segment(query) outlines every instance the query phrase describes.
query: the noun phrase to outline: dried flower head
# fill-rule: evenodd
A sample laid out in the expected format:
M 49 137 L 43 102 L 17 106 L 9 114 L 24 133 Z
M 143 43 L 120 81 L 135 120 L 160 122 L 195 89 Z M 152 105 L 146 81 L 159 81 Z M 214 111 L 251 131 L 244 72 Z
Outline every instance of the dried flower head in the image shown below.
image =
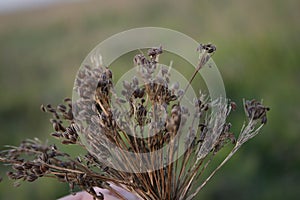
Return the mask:
M 64 145 L 78 145 L 87 151 L 86 155 L 72 158 L 66 153 L 62 152 L 54 145 L 45 144 L 37 139 L 31 140 L 27 139 L 17 147 L 11 146 L 0 153 L 0 161 L 11 165 L 11 170 L 6 174 L 18 184 L 21 180 L 31 182 L 41 177 L 54 177 L 59 181 L 68 183 L 72 192 L 78 187 L 88 192 L 96 199 L 104 199 L 103 194 L 95 192 L 94 187 L 108 189 L 121 199 L 126 199 L 109 185 L 113 184 L 131 192 L 141 199 L 155 200 L 160 199 L 181 200 L 194 198 L 210 179 L 236 152 L 246 141 L 255 136 L 267 121 L 266 113 L 269 109 L 256 100 L 244 100 L 244 107 L 247 119 L 238 137 L 231 131 L 232 124 L 227 121 L 228 114 L 237 108 L 236 104 L 223 98 L 211 99 L 202 93 L 196 98 L 191 100 L 193 106 L 189 108 L 184 104 L 184 95 L 188 92 L 189 86 L 184 87 L 177 82 L 171 82 L 172 73 L 169 68 L 159 66 L 158 56 L 164 52 L 161 46 L 149 50 L 147 56 L 140 54 L 136 55 L 133 60 L 140 78 L 136 76 L 122 82 L 121 95 L 117 94 L 115 87 L 111 70 L 98 62 L 93 66 L 86 65 L 78 74 L 75 84 L 75 90 L 79 96 L 74 101 L 66 97 L 63 104 L 54 107 L 50 104 L 41 106 L 41 110 L 52 115 L 51 121 L 54 132 L 50 135 L 61 140 Z M 198 49 L 201 54 L 198 67 L 189 81 L 190 84 L 197 73 L 207 63 L 217 48 L 212 44 L 201 44 Z M 215 156 L 227 144 L 232 144 L 232 149 L 220 164 L 207 177 L 203 177 L 205 171 Z M 121 167 L 127 170 L 117 170 Z M 144 155 L 137 159 L 137 155 Z M 125 151 L 116 151 L 117 148 Z M 128 151 L 132 156 L 127 156 Z

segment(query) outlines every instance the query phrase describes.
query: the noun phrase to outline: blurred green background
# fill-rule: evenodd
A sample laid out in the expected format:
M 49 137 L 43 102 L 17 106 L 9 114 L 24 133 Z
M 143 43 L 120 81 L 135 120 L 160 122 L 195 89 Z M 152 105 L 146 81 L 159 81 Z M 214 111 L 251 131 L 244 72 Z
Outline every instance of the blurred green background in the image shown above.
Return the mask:
M 267 200 L 298 199 L 300 195 L 300 98 L 299 90 L 300 80 L 300 41 L 299 36 L 300 0 L 255 0 L 249 1 L 243 0 L 163 1 L 156 0 L 148 1 L 111 1 L 97 0 L 72 3 L 58 4 L 38 9 L 0 14 L 0 149 L 7 144 L 18 145 L 22 139 L 37 137 L 45 141 L 51 131 L 51 126 L 48 122 L 49 116 L 39 111 L 39 106 L 43 103 L 59 104 L 65 96 L 71 96 L 74 78 L 81 63 L 85 57 L 94 46 L 111 35 L 131 28 L 147 26 L 158 26 L 174 29 L 184 33 L 201 42 L 212 42 L 218 46 L 214 60 L 222 74 L 228 96 L 241 106 L 242 98 L 253 98 L 262 99 L 271 109 L 268 115 L 269 121 L 261 134 L 243 146 L 239 152 L 216 175 L 206 186 L 197 199 L 213 200 L 222 199 L 240 199 L 247 200 L 260 199 Z M 6 178 L 3 164 L 0 173 L 4 179 L 0 184 L 0 199 L 34 199 L 53 200 L 68 193 L 68 187 L 53 180 L 43 179 L 33 183 L 26 183 L 17 188 L 12 187 L 13 183 Z M 235 112 L 232 117 L 235 132 L 239 130 L 244 118 L 241 112 Z

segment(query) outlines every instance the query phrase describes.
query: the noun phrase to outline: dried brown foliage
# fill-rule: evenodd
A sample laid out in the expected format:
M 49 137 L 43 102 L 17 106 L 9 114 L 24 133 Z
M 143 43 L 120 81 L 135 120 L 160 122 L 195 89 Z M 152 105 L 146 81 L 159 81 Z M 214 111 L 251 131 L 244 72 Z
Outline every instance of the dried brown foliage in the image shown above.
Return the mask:
M 269 109 L 256 100 L 244 101 L 244 107 L 247 119 L 237 138 L 231 131 L 231 123 L 227 122 L 227 118 L 231 111 L 236 109 L 236 104 L 225 99 L 211 100 L 202 93 L 194 102 L 194 110 L 189 110 L 181 104 L 181 100 L 187 89 L 181 89 L 178 83 L 170 84 L 170 71 L 165 68 L 161 68 L 158 75 L 154 73 L 157 68 L 158 55 L 162 54 L 162 47 L 148 50 L 148 57 L 142 54 L 136 55 L 134 59 L 134 64 L 139 67 L 140 73 L 144 82 L 140 83 L 136 77 L 123 82 L 122 97 L 116 97 L 111 70 L 102 66 L 86 66 L 79 72 L 75 88 L 80 97 L 73 106 L 70 98 L 65 98 L 64 103 L 55 107 L 48 105 L 40 107 L 43 111 L 52 114 L 51 122 L 54 130 L 52 136 L 61 140 L 64 145 L 78 145 L 87 150 L 87 154 L 82 157 L 72 158 L 66 153 L 59 151 L 55 145 L 44 144 L 37 139 L 31 140 L 27 139 L 18 146 L 10 146 L 0 153 L 0 161 L 11 166 L 11 170 L 6 174 L 18 184 L 21 180 L 31 182 L 41 177 L 50 177 L 69 184 L 71 191 L 76 187 L 86 191 L 98 199 L 103 199 L 103 195 L 95 192 L 94 187 L 104 188 L 113 192 L 122 199 L 126 199 L 110 186 L 111 182 L 135 194 L 142 199 L 170 199 L 174 200 L 191 199 L 198 193 L 209 180 L 232 156 L 241 146 L 245 142 L 256 135 L 262 127 L 267 122 L 266 113 Z M 161 154 L 161 160 L 154 160 L 150 157 L 145 157 L 144 164 L 148 167 L 159 163 L 160 168 L 145 172 L 137 173 L 130 172 L 137 170 L 139 164 L 121 155 L 116 158 L 118 165 L 124 165 L 129 172 L 120 171 L 113 168 L 116 163 L 109 165 L 100 161 L 99 156 L 104 160 L 110 156 L 108 141 L 121 149 L 135 153 L 144 153 L 155 152 L 168 144 L 170 146 L 166 154 Z M 202 176 L 217 153 L 227 144 L 232 144 L 232 149 L 219 166 L 207 177 Z M 200 58 L 199 65 L 190 81 L 191 83 L 195 75 L 205 64 L 216 50 L 215 45 L 200 45 L 198 50 L 204 55 Z M 143 134 L 145 125 L 151 125 L 155 134 L 148 137 L 140 138 L 128 133 L 131 131 L 129 125 L 135 126 L 135 131 Z M 128 110 L 123 113 L 119 113 L 111 107 L 112 101 L 120 106 L 127 105 Z M 183 156 L 178 157 L 179 141 L 185 140 L 185 151 Z M 188 132 L 183 134 L 181 127 L 186 124 L 187 116 L 193 116 L 188 128 Z M 92 125 L 87 127 L 74 119 L 74 113 L 83 121 L 87 121 Z M 168 111 L 165 121 L 160 119 L 160 107 Z M 84 143 L 79 136 L 83 130 L 88 133 Z M 164 159 L 175 160 L 167 165 L 162 164 Z M 133 119 L 134 124 L 124 123 L 129 119 Z M 198 129 L 193 128 L 193 124 L 198 124 Z M 174 140 L 175 136 L 179 136 L 180 140 Z M 97 85 L 90 85 L 96 81 Z M 168 159 L 163 157 L 168 154 Z M 199 183 L 200 177 L 203 181 Z

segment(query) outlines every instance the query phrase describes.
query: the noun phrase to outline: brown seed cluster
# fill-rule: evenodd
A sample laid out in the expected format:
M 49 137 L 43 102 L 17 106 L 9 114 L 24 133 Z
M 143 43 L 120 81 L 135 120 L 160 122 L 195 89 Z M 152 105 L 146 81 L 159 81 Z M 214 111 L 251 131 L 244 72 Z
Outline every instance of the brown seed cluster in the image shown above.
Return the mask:
M 245 110 L 248 117 L 249 118 L 255 120 L 261 120 L 262 125 L 267 123 L 267 118 L 266 113 L 271 109 L 268 107 L 266 107 L 261 104 L 263 103 L 256 101 L 258 100 L 252 99 L 254 100 L 246 100 L 245 103 Z
M 42 144 L 38 139 L 31 140 L 27 139 L 20 144 L 21 145 L 1 152 L 0 157 L 0 162 L 10 163 L 12 171 L 7 172 L 8 177 L 16 181 L 14 186 L 19 186 L 21 181 L 25 181 L 32 182 L 41 177 L 50 177 L 55 178 L 59 181 L 68 183 L 70 187 L 71 192 L 75 192 L 75 187 L 85 190 L 98 199 L 103 199 L 103 195 L 94 191 L 93 187 L 95 186 L 112 190 L 114 192 L 113 188 L 110 188 L 109 184 L 104 182 L 110 181 L 109 179 L 92 170 L 96 166 L 100 168 L 96 162 L 94 157 L 89 154 L 82 158 L 78 157 L 77 159 L 71 159 L 69 155 L 59 151 L 55 145 Z
M 65 98 L 63 102 L 67 105 L 61 104 L 60 104 L 55 108 L 53 108 L 51 104 L 46 105 L 46 106 L 42 105 L 40 109 L 44 112 L 48 112 L 52 114 L 53 118 L 49 119 L 52 124 L 53 128 L 55 132 L 51 133 L 52 136 L 58 138 L 62 139 L 62 143 L 65 144 L 76 144 L 78 140 L 78 136 L 75 123 L 74 120 L 72 110 L 72 106 L 71 99 L 69 98 Z M 69 124 L 65 125 L 63 124 L 63 121 L 65 121 Z
M 132 77 L 132 79 L 123 81 L 121 94 L 117 94 L 115 89 L 112 71 L 107 67 L 101 65 L 97 62 L 84 66 L 78 73 L 74 89 L 77 95 L 73 100 L 66 98 L 63 103 L 55 107 L 51 105 L 41 106 L 42 111 L 52 114 L 51 122 L 54 130 L 52 136 L 61 140 L 63 144 L 74 144 L 83 147 L 88 153 L 82 157 L 72 158 L 67 154 L 62 152 L 54 145 L 43 144 L 38 140 L 26 140 L 17 147 L 10 147 L 0 153 L 0 161 L 12 165 L 12 170 L 6 174 L 18 182 L 22 180 L 31 182 L 41 177 L 54 177 L 61 181 L 69 184 L 72 192 L 79 188 L 88 192 L 96 199 L 104 199 L 103 195 L 95 192 L 94 187 L 101 187 L 109 190 L 121 199 L 125 199 L 111 187 L 110 183 L 117 185 L 133 193 L 141 199 L 154 200 L 158 199 L 179 200 L 194 198 L 209 180 L 240 147 L 243 143 L 256 135 L 260 129 L 267 121 L 266 113 L 269 109 L 256 100 L 244 101 L 244 107 L 248 120 L 237 138 L 231 130 L 232 124 L 226 120 L 231 111 L 237 109 L 236 103 L 221 98 L 213 100 L 200 93 L 199 97 L 192 99 L 193 105 L 191 110 L 184 104 L 183 97 L 186 93 L 188 88 L 183 89 L 179 82 L 170 82 L 172 74 L 168 68 L 159 66 L 158 57 L 164 52 L 161 47 L 149 49 L 147 56 L 140 54 L 136 55 L 133 60 L 139 76 Z M 217 50 L 213 44 L 201 44 L 198 49 L 200 52 L 199 65 L 190 81 L 191 82 L 197 73 Z M 225 157 L 223 162 L 205 178 L 204 173 L 215 156 L 224 146 L 232 144 L 232 151 Z M 127 157 L 122 151 L 118 154 L 111 150 L 115 147 L 134 154 L 147 153 L 151 156 L 142 157 L 142 163 L 135 162 L 134 157 Z M 156 166 L 160 167 L 145 172 L 133 173 L 144 166 L 148 167 Z M 123 167 L 126 171 L 116 170 L 118 166 Z M 169 147 L 164 152 L 159 150 L 165 147 Z M 155 157 L 151 152 L 160 152 Z M 185 149 L 184 154 L 180 155 L 181 149 Z M 259 127 L 257 122 L 262 122 Z

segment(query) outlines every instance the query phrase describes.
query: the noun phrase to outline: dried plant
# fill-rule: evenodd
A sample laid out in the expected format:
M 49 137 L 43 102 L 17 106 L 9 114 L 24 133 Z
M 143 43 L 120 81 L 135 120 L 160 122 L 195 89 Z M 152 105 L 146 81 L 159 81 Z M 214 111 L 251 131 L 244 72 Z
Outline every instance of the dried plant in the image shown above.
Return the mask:
M 49 105 L 41 106 L 42 111 L 52 114 L 51 122 L 54 130 L 52 136 L 61 140 L 64 145 L 78 145 L 87 151 L 86 156 L 71 157 L 66 153 L 62 152 L 54 145 L 43 143 L 37 139 L 31 140 L 27 139 L 18 146 L 9 146 L 0 153 L 0 161 L 11 166 L 11 170 L 7 174 L 18 186 L 21 180 L 31 182 L 41 177 L 55 178 L 59 181 L 68 183 L 72 192 L 79 189 L 84 190 L 93 195 L 94 199 L 103 199 L 103 195 L 95 191 L 95 187 L 108 189 L 121 199 L 127 199 L 110 186 L 113 184 L 131 192 L 141 199 L 170 199 L 174 200 L 193 199 L 211 178 L 236 152 L 244 143 L 256 135 L 267 122 L 266 113 L 269 109 L 256 100 L 244 100 L 244 107 L 247 119 L 237 138 L 231 131 L 231 123 L 227 122 L 227 118 L 231 111 L 236 109 L 236 104 L 225 99 L 221 98 L 213 100 L 201 93 L 198 98 L 193 99 L 193 110 L 189 109 L 183 105 L 182 100 L 189 87 L 183 88 L 177 83 L 170 83 L 171 74 L 169 69 L 164 67 L 158 68 L 158 57 L 163 51 L 161 47 L 149 49 L 148 56 L 141 54 L 134 56 L 134 63 L 138 70 L 141 79 L 134 77 L 130 80 L 124 81 L 121 97 L 117 95 L 114 87 L 111 70 L 98 62 L 93 66 L 86 66 L 79 71 L 75 85 L 75 90 L 79 96 L 74 102 L 67 97 L 62 104 L 55 107 Z M 215 156 L 224 146 L 231 143 L 233 148 L 224 159 L 208 176 L 204 178 L 204 173 Z M 197 73 L 208 61 L 216 49 L 213 44 L 199 46 L 200 56 L 199 66 L 189 81 L 190 84 Z M 150 156 L 143 157 L 141 161 L 134 157 L 128 157 L 121 151 L 115 154 L 111 151 L 113 145 L 135 155 L 143 153 Z M 179 155 L 180 149 L 184 149 L 183 155 Z M 121 166 L 127 170 L 116 170 Z M 167 151 L 159 151 L 167 146 Z M 155 157 L 150 152 L 158 152 Z M 165 118 L 160 114 L 166 112 Z M 145 134 L 149 134 L 143 137 L 137 137 Z M 114 103 L 118 108 L 112 107 Z

